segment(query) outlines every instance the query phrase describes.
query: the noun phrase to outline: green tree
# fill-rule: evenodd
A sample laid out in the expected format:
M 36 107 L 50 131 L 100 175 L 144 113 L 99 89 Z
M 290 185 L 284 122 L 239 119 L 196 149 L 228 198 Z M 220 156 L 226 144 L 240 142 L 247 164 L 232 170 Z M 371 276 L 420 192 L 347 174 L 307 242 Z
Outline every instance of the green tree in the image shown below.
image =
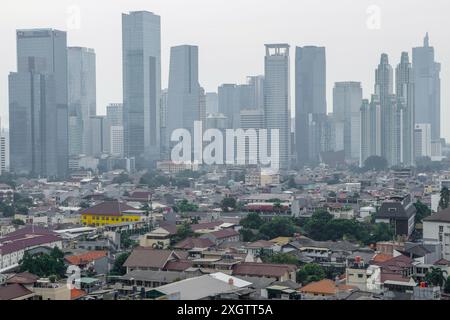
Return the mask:
M 235 210 L 237 207 L 237 201 L 235 198 L 231 197 L 227 197 L 223 199 L 221 203 L 221 207 L 224 212 L 228 212 L 230 209 Z
M 287 264 L 298 265 L 299 261 L 296 257 L 290 254 L 286 253 L 278 253 L 274 254 L 262 254 L 261 259 L 262 259 L 264 263 L 283 264 Z
M 113 275 L 118 275 L 122 276 L 122 275 L 126 274 L 126 267 L 123 266 L 126 261 L 130 255 L 130 253 L 123 253 L 119 255 L 118 256 L 114 262 L 113 267 L 110 273 Z
M 450 190 L 446 187 L 444 187 L 441 191 L 441 196 L 439 204 L 440 209 L 443 210 L 447 209 L 450 205 Z
M 264 220 L 262 219 L 258 213 L 251 212 L 253 213 L 249 213 L 245 218 L 241 219 L 240 224 L 243 227 L 249 229 L 258 229 L 264 224 Z
M 293 236 L 297 229 L 292 219 L 287 218 L 283 217 L 275 217 L 270 221 L 263 224 L 260 229 L 260 233 L 263 238 L 268 239 L 272 239 L 278 237 L 289 237 Z
M 131 180 L 127 174 L 121 173 L 123 174 L 121 174 L 113 179 L 112 183 L 115 184 L 122 184 L 130 182 Z
M 187 238 L 195 236 L 195 234 L 192 229 L 190 225 L 188 223 L 184 223 L 183 225 L 177 228 L 177 232 L 174 238 L 175 243 L 176 242 L 179 242 Z
M 438 286 L 443 287 L 445 286 L 447 279 L 446 274 L 447 276 L 447 272 L 439 268 L 431 267 L 431 271 L 428 272 L 425 276 L 425 282 L 426 282 L 430 285 Z
M 183 199 L 177 206 L 178 213 L 179 212 L 183 213 L 190 212 L 197 212 L 199 208 L 198 207 L 197 205 L 190 203 L 185 199 Z
M 257 231 L 256 234 L 253 230 L 245 228 L 244 228 L 239 231 L 243 242 L 253 242 L 259 240 L 259 235 Z
M 300 268 L 300 269 L 297 273 L 297 282 L 302 284 L 303 285 L 322 280 L 326 277 L 326 273 L 324 269 L 319 265 L 314 263 L 310 264 L 307 264 Z
M 50 254 L 36 254 L 32 255 L 26 251 L 23 258 L 19 264 L 19 270 L 22 272 L 29 272 L 36 275 L 40 277 L 48 277 L 54 275 L 62 279 L 65 275 L 66 269 L 64 261 L 64 253 L 58 248 L 56 247 L 51 250 Z
M 444 288 L 444 292 L 447 294 L 450 294 L 450 277 L 447 277 Z
M 416 209 L 416 222 L 418 223 L 422 223 L 423 219 L 431 215 L 431 210 L 428 206 L 424 204 L 419 200 L 414 204 L 414 205 Z

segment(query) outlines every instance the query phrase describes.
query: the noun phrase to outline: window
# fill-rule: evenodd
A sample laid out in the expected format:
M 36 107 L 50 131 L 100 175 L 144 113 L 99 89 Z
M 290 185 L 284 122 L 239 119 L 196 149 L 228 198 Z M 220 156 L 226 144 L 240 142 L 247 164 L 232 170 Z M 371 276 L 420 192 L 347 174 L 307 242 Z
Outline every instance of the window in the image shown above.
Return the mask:
M 440 233 L 444 232 L 444 226 L 439 226 L 439 231 Z

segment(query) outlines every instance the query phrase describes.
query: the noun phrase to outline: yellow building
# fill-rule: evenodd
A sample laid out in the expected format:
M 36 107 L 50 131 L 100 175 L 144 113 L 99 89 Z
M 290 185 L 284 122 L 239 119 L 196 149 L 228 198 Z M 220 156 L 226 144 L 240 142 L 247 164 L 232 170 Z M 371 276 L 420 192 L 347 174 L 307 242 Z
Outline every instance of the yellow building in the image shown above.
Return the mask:
M 137 222 L 142 220 L 143 214 L 138 210 L 121 202 L 117 201 L 107 201 L 109 202 L 104 202 L 84 210 L 81 213 L 81 221 L 83 225 L 88 226 L 98 226 L 111 225 L 129 222 Z

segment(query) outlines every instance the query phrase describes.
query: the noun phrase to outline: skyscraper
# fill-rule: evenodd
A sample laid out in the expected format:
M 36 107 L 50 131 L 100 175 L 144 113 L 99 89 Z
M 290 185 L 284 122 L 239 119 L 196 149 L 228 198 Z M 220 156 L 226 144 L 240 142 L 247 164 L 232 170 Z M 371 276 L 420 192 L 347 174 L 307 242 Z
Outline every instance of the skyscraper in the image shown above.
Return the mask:
M 124 153 L 124 148 L 123 125 L 123 105 L 119 103 L 112 103 L 107 106 L 106 120 L 105 124 L 108 128 L 110 142 L 109 143 L 109 148 L 110 154 L 114 156 L 123 157 Z
M 378 95 L 372 95 L 370 102 L 366 99 L 363 100 L 361 110 L 361 151 L 360 166 L 363 167 L 365 162 L 369 157 L 374 156 L 381 156 L 382 149 L 381 134 L 381 107 L 379 97 Z
M 397 153 L 398 149 L 398 141 L 396 133 L 398 121 L 397 112 L 397 99 L 394 93 L 394 80 L 392 67 L 389 63 L 388 55 L 383 53 L 381 56 L 380 62 L 375 72 L 375 94 L 380 98 L 381 126 L 381 156 L 385 158 L 388 162 L 389 166 L 392 166 L 398 164 L 399 153 Z
M 125 154 L 129 157 L 136 157 L 136 167 L 148 167 L 151 160 L 157 160 L 160 155 L 160 122 L 159 108 L 161 89 L 161 54 L 160 17 L 150 12 L 144 11 L 137 11 L 122 15 L 123 67 L 123 90 L 124 120 Z
M 49 177 L 66 177 L 68 172 L 68 130 L 67 41 L 65 32 L 51 29 L 17 30 L 17 72 L 9 74 L 9 106 L 10 124 L 11 168 L 15 173 L 31 174 Z
M 209 114 L 219 113 L 218 100 L 218 94 L 215 92 L 207 92 L 206 95 L 206 113 Z
M 400 106 L 400 138 L 400 163 L 406 166 L 413 166 L 415 162 L 414 147 L 414 135 L 415 113 L 415 103 L 413 71 L 409 60 L 409 56 L 407 52 L 403 52 L 401 56 L 401 60 L 396 69 L 396 93 Z
M 290 106 L 290 67 L 289 44 L 268 44 L 264 46 L 266 47 L 265 64 L 264 99 L 265 103 L 264 107 L 266 127 L 269 131 L 273 129 L 279 130 L 279 153 L 280 157 L 279 168 L 288 170 L 290 162 L 290 123 L 291 119 Z
M 300 166 L 310 163 L 317 163 L 319 159 L 320 148 L 316 148 L 320 143 L 321 138 L 320 133 L 322 125 L 326 120 L 327 107 L 326 100 L 326 56 L 324 47 L 308 46 L 296 48 L 296 55 L 295 62 L 296 66 L 295 75 L 295 86 L 296 108 L 295 107 L 297 164 Z
M 173 131 L 181 128 L 189 130 L 193 135 L 194 122 L 200 120 L 200 88 L 198 76 L 198 46 L 182 45 L 171 48 L 168 95 L 167 108 L 167 138 L 170 140 Z
M 77 47 L 68 47 L 68 83 L 69 125 L 69 156 L 78 156 L 81 154 L 88 154 L 89 146 L 91 139 L 89 135 L 90 129 L 89 130 L 90 117 L 96 115 L 96 57 L 93 49 Z
M 218 103 L 219 113 L 224 114 L 227 118 L 227 127 L 231 129 L 235 129 L 239 128 L 240 122 L 240 100 L 238 86 L 235 84 L 224 84 L 218 87 Z
M 362 88 L 360 82 L 336 82 L 333 92 L 333 116 L 336 125 L 343 130 L 343 142 L 338 144 L 343 146 L 347 160 L 359 160 L 360 154 L 360 137 L 361 115 L 360 110 L 362 103 Z
M 428 32 L 424 39 L 423 47 L 419 47 L 413 48 L 413 61 L 415 92 L 415 111 L 416 123 L 427 123 L 431 124 L 431 128 L 432 140 L 439 140 L 441 135 L 440 122 L 440 115 L 441 111 L 440 100 L 440 90 L 441 84 L 440 77 L 441 65 L 435 61 L 435 53 L 434 48 L 430 46 Z

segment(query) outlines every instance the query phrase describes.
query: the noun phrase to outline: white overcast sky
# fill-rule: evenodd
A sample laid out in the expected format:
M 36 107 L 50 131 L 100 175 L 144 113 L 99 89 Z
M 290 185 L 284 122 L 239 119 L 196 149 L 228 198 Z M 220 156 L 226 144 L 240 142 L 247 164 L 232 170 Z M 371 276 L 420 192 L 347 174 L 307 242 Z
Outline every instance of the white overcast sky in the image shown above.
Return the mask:
M 71 16 L 74 7 L 80 10 L 80 28 L 68 28 L 68 41 L 70 46 L 83 46 L 95 48 L 97 55 L 97 97 L 98 113 L 104 114 L 106 103 L 122 101 L 121 58 L 121 13 L 136 10 L 149 10 L 161 16 L 162 26 L 162 73 L 163 87 L 167 87 L 170 46 L 182 44 L 192 44 L 200 46 L 200 83 L 208 91 L 215 91 L 221 83 L 243 83 L 247 75 L 263 74 L 264 43 L 277 42 L 289 43 L 292 47 L 290 56 L 294 57 L 295 46 L 314 45 L 325 46 L 327 51 L 327 80 L 328 110 L 332 112 L 332 88 L 335 81 L 362 81 L 364 90 L 364 97 L 369 97 L 373 90 L 374 71 L 382 52 L 388 52 L 391 64 L 395 67 L 403 50 L 411 53 L 412 47 L 421 45 L 426 32 L 430 32 L 430 42 L 435 47 L 437 60 L 442 63 L 442 119 L 443 135 L 450 140 L 450 127 L 445 120 L 450 120 L 450 93 L 448 89 L 450 78 L 450 0 L 444 0 L 124 0 L 7 0 L 0 3 L 0 36 L 1 40 L 0 77 L 0 114 L 3 124 L 7 126 L 8 92 L 7 78 L 9 71 L 16 71 L 16 58 L 15 29 L 45 27 L 67 30 L 68 26 L 73 26 Z M 380 9 L 380 29 L 368 28 L 368 8 L 375 6 Z M 292 58 L 291 79 L 293 83 L 294 63 Z M 290 93 L 294 106 L 294 92 Z

